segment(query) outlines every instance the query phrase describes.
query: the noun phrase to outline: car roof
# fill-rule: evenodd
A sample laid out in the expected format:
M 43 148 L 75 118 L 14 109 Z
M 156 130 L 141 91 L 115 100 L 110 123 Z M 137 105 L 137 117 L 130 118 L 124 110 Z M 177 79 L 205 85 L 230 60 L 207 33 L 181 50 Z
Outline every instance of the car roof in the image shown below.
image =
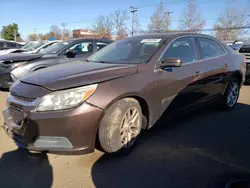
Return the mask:
M 76 38 L 72 39 L 64 40 L 64 42 L 69 42 L 69 43 L 77 41 L 84 41 L 87 40 L 85 41 L 89 40 L 93 40 L 108 41 L 113 41 L 113 40 L 101 38 Z
M 168 33 L 153 33 L 141 35 L 133 36 L 133 38 L 146 38 L 144 37 L 151 38 L 149 37 L 154 38 L 158 37 L 163 39 L 174 38 L 184 36 L 190 36 L 190 35 L 203 37 L 207 37 L 215 39 L 214 37 L 207 35 L 198 33 L 190 32 L 170 32 Z M 127 37 L 130 38 L 132 37 Z

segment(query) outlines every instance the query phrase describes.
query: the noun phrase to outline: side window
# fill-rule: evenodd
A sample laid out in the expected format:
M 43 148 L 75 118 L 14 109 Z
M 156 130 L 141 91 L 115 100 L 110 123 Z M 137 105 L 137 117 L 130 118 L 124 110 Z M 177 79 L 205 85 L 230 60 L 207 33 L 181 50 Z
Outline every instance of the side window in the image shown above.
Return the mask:
M 7 46 L 7 48 L 17 48 L 17 47 L 16 43 L 8 42 L 6 42 Z
M 108 45 L 110 43 L 99 42 L 95 43 L 97 44 L 97 51 Z
M 177 58 L 181 59 L 183 63 L 185 63 L 192 62 L 197 60 L 196 52 L 196 48 L 195 43 L 193 37 L 185 37 L 177 39 L 175 41 L 171 43 L 166 52 L 164 53 L 163 58 L 168 58 L 172 57 L 173 58 Z
M 0 42 L 0 49 L 4 48 L 4 42 Z
M 226 54 L 226 51 L 222 48 L 220 44 L 218 44 L 218 48 L 219 54 L 220 55 Z
M 198 39 L 200 44 L 201 50 L 201 58 L 204 59 L 216 57 L 220 55 L 225 54 L 225 52 L 223 48 L 215 41 L 210 39 L 204 38 L 200 38 Z
M 79 55 L 87 53 L 92 53 L 93 49 L 93 45 L 92 42 L 81 42 L 79 43 L 78 43 L 69 48 L 69 50 L 74 50 L 76 53 L 76 55 Z

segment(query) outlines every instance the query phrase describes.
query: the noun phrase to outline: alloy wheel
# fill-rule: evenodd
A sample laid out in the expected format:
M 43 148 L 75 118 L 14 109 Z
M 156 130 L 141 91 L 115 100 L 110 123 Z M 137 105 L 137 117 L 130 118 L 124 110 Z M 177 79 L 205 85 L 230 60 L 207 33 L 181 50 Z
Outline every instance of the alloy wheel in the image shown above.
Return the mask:
M 136 138 L 140 132 L 140 114 L 138 109 L 133 107 L 128 110 L 123 117 L 122 121 L 120 134 L 121 136 L 121 143 L 124 148 L 128 148 L 132 146 L 134 143 Z
M 237 101 L 239 94 L 239 85 L 235 82 L 233 82 L 230 87 L 228 91 L 227 98 L 227 104 L 229 107 L 233 107 L 237 102 Z

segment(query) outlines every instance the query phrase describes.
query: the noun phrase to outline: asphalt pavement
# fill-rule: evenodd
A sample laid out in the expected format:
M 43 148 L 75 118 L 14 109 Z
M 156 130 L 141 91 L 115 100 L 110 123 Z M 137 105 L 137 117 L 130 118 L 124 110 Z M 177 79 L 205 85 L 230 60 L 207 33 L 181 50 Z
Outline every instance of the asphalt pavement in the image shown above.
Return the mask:
M 235 109 L 229 112 L 224 112 L 211 107 L 179 118 L 172 122 L 163 119 L 160 123 L 149 131 L 144 131 L 138 140 L 136 148 L 130 155 L 123 157 L 115 155 L 108 155 L 97 151 L 91 154 L 80 156 L 64 156 L 48 154 L 40 154 L 27 152 L 18 150 L 10 138 L 7 137 L 3 130 L 0 130 L 0 188 L 59 188 L 63 187 L 68 188 L 89 188 L 93 187 L 116 188 L 149 188 L 153 187 L 176 188 L 198 188 L 209 187 L 220 188 L 225 182 L 238 178 L 245 179 L 250 178 L 250 86 L 244 86 L 241 91 L 241 95 L 238 104 Z M 7 93 L 0 92 L 0 112 L 5 108 Z M 0 124 L 3 124 L 3 119 L 0 115 Z

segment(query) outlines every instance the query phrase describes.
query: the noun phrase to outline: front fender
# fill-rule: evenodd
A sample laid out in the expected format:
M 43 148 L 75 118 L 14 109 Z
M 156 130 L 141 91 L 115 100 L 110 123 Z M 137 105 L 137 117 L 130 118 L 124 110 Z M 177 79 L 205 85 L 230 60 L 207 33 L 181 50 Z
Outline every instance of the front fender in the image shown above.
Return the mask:
M 19 79 L 24 76 L 28 74 L 30 72 L 28 71 L 22 67 L 18 67 L 16 68 L 9 73 L 11 74 L 14 81 L 17 81 L 15 80 Z

